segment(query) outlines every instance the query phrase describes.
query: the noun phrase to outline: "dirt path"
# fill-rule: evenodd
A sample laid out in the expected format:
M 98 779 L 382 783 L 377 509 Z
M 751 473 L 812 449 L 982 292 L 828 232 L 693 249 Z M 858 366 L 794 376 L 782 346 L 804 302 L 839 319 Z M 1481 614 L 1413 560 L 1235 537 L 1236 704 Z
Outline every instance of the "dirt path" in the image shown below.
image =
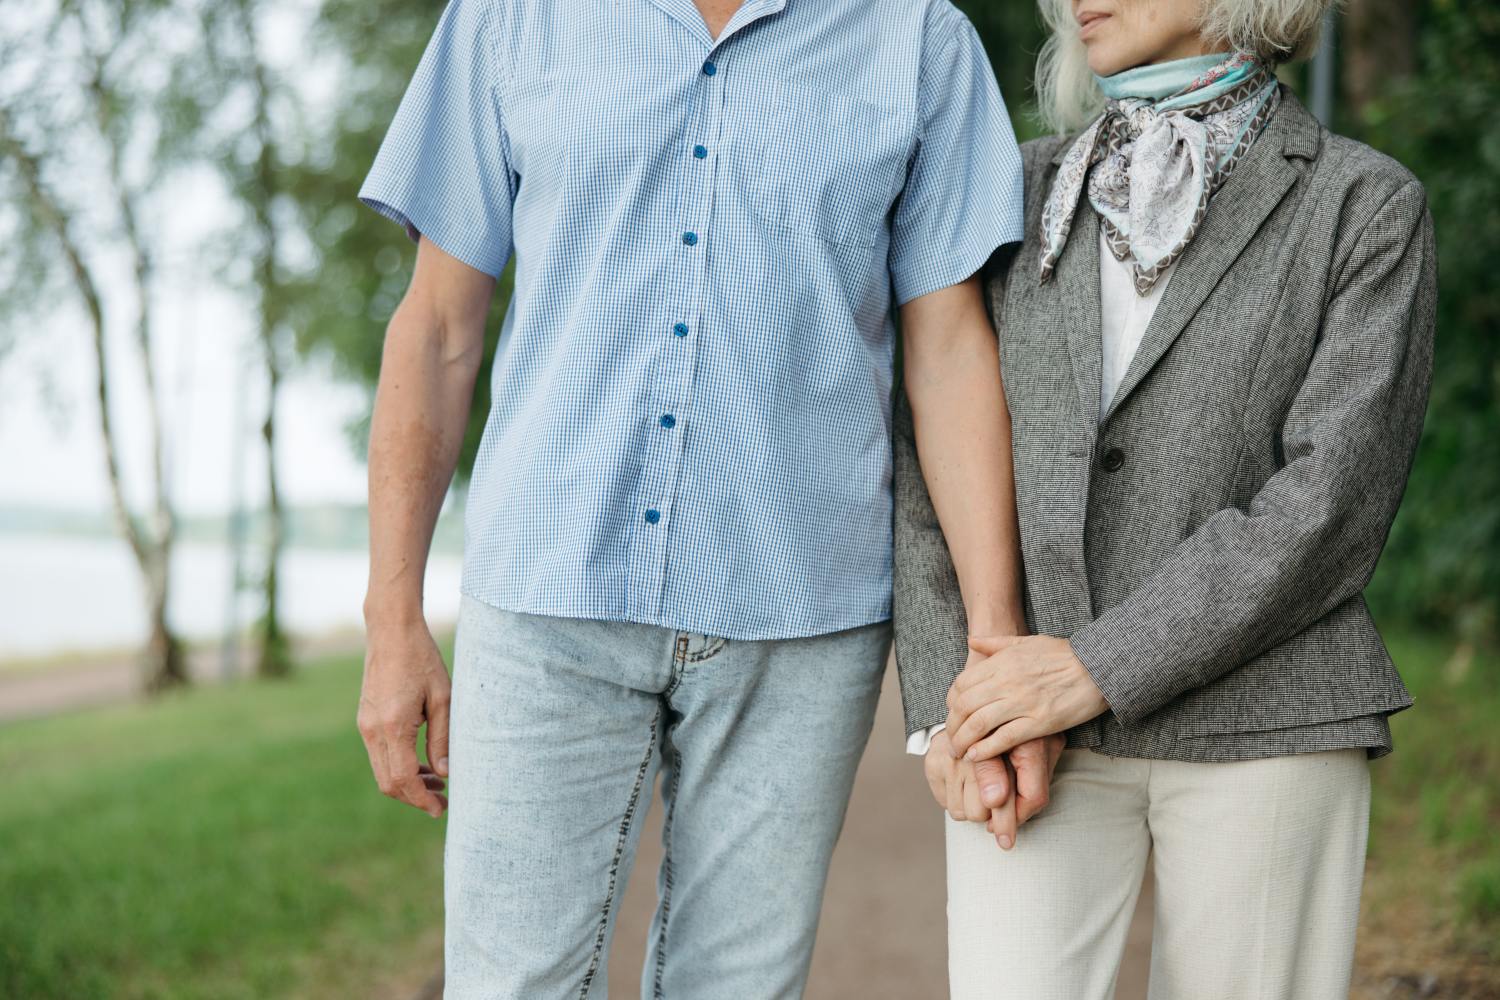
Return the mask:
M 139 664 L 132 654 L 124 652 L 56 664 L 0 669 L 0 723 L 132 700 L 140 694 Z M 363 636 L 354 630 L 295 640 L 294 656 L 302 662 L 329 655 L 352 653 L 363 649 Z M 224 679 L 220 650 L 215 646 L 189 650 L 188 670 L 196 683 L 212 683 Z M 236 676 L 246 674 L 252 669 L 252 643 L 240 642 Z
M 860 768 L 845 827 L 831 871 L 807 995 L 808 1000 L 940 1000 L 946 996 L 946 927 L 942 820 L 923 782 L 918 761 L 904 754 L 899 694 L 894 669 L 888 671 L 874 732 Z M 609 970 L 609 996 L 625 1000 L 639 997 L 639 977 L 655 892 L 654 876 L 660 861 L 660 798 L 649 813 L 638 862 L 624 897 Z M 1143 1000 L 1149 960 L 1151 903 L 1148 878 L 1130 935 L 1116 1000 Z

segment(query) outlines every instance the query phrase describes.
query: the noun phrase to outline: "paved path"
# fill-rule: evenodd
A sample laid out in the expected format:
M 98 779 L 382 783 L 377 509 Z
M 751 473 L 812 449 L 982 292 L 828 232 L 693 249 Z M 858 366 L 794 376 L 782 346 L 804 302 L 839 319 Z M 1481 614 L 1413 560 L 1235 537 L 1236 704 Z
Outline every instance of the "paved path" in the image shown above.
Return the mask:
M 807 996 L 808 1000 L 940 1000 L 946 996 L 946 936 L 942 819 L 923 782 L 918 760 L 904 755 L 899 695 L 894 669 L 888 671 L 874 732 L 860 768 L 844 832 L 833 862 Z M 613 1000 L 639 998 L 639 976 L 654 899 L 654 878 L 660 859 L 660 806 L 657 798 L 648 817 L 637 867 L 626 891 L 611 958 L 608 993 Z M 1129 939 L 1116 1000 L 1144 999 L 1150 934 L 1149 878 Z
M 124 652 L 112 655 L 106 654 L 76 663 L 0 669 L 0 723 L 132 700 L 141 694 L 140 664 L 135 654 Z M 294 655 L 299 663 L 334 654 L 352 654 L 363 650 L 363 635 L 351 630 L 294 640 Z M 187 654 L 189 672 L 196 683 L 214 683 L 224 679 L 221 653 L 217 646 L 190 649 Z M 254 644 L 247 639 L 238 644 L 237 674 L 247 674 L 253 667 Z

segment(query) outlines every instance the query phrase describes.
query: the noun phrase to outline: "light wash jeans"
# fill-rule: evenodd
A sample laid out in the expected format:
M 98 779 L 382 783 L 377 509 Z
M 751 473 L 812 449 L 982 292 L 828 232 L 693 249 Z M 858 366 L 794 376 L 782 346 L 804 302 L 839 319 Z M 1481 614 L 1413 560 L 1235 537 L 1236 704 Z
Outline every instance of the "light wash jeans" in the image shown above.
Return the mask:
M 664 856 L 642 987 L 642 998 L 764 1000 L 800 997 L 807 975 L 828 865 L 872 720 L 891 637 L 888 623 L 805 639 L 739 642 L 651 626 L 515 614 L 464 597 L 457 629 L 450 757 L 450 806 L 445 853 L 446 1000 L 582 1000 L 606 996 L 606 964 L 614 921 L 659 769 L 665 809 Z

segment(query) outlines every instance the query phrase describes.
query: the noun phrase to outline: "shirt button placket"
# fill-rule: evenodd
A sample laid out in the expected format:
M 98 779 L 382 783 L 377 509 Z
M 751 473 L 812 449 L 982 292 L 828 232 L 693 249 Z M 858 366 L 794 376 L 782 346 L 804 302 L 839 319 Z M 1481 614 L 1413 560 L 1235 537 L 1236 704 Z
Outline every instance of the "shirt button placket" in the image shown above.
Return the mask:
M 668 517 L 678 501 L 674 490 L 679 479 L 685 440 L 681 422 L 692 399 L 692 373 L 700 340 L 695 334 L 702 318 L 701 290 L 706 266 L 708 238 L 712 230 L 712 190 L 716 169 L 716 157 L 710 154 L 718 139 L 722 121 L 723 69 L 718 59 L 710 56 L 699 65 L 699 85 L 705 89 L 705 100 L 694 102 L 686 130 L 690 138 L 678 167 L 681 211 L 676 261 L 671 271 L 671 287 L 665 291 L 677 315 L 669 321 L 670 334 L 661 382 L 656 387 L 656 436 L 652 446 L 644 508 L 640 515 L 646 529 L 638 555 L 640 559 L 632 599 L 641 603 L 640 611 L 654 618 L 662 614 Z

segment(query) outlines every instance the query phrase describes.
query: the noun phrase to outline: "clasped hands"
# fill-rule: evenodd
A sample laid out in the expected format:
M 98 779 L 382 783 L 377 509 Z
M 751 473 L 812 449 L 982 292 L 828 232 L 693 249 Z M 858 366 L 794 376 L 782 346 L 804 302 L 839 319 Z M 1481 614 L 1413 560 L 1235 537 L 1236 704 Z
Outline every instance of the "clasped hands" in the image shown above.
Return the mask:
M 1003 850 L 1013 847 L 1018 827 L 1047 805 L 1052 775 L 1063 750 L 1065 731 L 1104 712 L 1109 705 L 1066 639 L 1044 636 L 971 637 L 967 664 L 948 692 L 949 713 L 944 730 L 934 736 L 924 762 L 924 772 L 933 795 L 955 820 L 984 822 Z

